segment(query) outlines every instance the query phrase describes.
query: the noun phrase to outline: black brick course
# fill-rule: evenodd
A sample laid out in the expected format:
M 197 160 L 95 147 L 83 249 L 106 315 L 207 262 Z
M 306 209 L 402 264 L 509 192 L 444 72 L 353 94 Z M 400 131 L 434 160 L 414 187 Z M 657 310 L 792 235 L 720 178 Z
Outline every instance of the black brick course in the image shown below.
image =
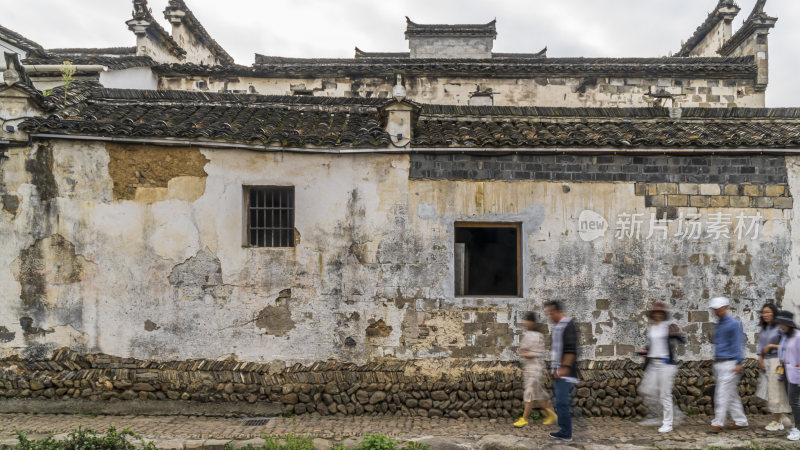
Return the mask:
M 646 156 L 611 155 L 590 156 L 582 155 L 547 155 L 525 154 L 491 155 L 456 154 L 426 154 L 413 153 L 411 157 L 410 179 L 464 179 L 487 180 L 595 181 L 643 182 L 652 183 L 743 184 L 787 184 L 787 174 L 784 157 L 760 155 L 736 156 Z

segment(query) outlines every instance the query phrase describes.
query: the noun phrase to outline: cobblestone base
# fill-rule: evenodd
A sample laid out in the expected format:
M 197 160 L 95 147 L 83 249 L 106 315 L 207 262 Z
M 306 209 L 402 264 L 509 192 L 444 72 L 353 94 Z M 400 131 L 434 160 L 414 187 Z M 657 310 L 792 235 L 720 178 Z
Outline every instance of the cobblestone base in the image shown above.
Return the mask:
M 270 404 L 286 414 L 306 414 L 359 416 L 367 414 L 397 415 L 411 417 L 447 417 L 455 419 L 484 418 L 512 418 L 522 410 L 521 370 L 516 362 L 445 361 L 432 370 L 430 361 L 383 361 L 360 366 L 338 362 L 320 362 L 308 366 L 296 365 L 288 368 L 278 364 L 207 360 L 172 362 L 141 361 L 100 355 L 83 356 L 65 349 L 56 351 L 49 361 L 26 361 L 10 359 L 0 361 L 0 398 L 56 401 L 80 399 L 93 402 L 157 401 L 215 403 L 242 406 L 240 414 L 252 414 L 252 409 L 246 405 Z M 582 361 L 579 365 L 581 380 L 574 392 L 573 405 L 576 415 L 592 417 L 637 417 L 647 413 L 636 391 L 642 375 L 641 365 L 629 360 L 613 361 Z M 710 362 L 687 362 L 680 365 L 675 384 L 676 405 L 684 411 L 691 414 L 712 412 L 714 383 Z M 764 403 L 753 396 L 757 382 L 757 361 L 747 360 L 740 391 L 747 413 L 762 414 Z M 164 409 L 166 414 L 181 414 L 183 410 Z M 0 412 L 22 412 L 27 410 L 0 408 Z M 57 408 L 38 411 L 58 412 Z M 236 414 L 236 408 L 225 410 Z
M 634 421 L 618 418 L 579 418 L 575 420 L 574 441 L 560 447 L 548 435 L 554 428 L 534 421 L 526 428 L 515 428 L 511 425 L 514 419 L 465 419 L 393 417 L 379 416 L 346 417 L 309 415 L 273 418 L 264 426 L 245 427 L 240 419 L 181 416 L 164 416 L 158 417 L 0 414 L 0 446 L 14 446 L 13 430 L 18 429 L 33 437 L 65 433 L 80 426 L 100 431 L 112 426 L 119 428 L 130 427 L 132 431 L 154 441 L 159 448 L 194 449 L 222 448 L 227 442 L 239 447 L 248 444 L 259 444 L 262 433 L 272 436 L 303 435 L 315 437 L 315 448 L 328 449 L 336 443 L 352 448 L 364 434 L 382 433 L 403 441 L 411 440 L 428 443 L 431 449 L 572 448 L 596 449 L 615 448 L 636 449 L 640 448 L 683 449 L 716 448 L 767 449 L 799 448 L 797 443 L 786 440 L 786 432 L 767 432 L 763 428 L 770 419 L 764 416 L 749 417 L 751 426 L 748 430 L 728 431 L 715 435 L 706 432 L 712 418 L 702 415 L 686 417 L 670 434 L 657 433 L 657 426 L 643 427 Z

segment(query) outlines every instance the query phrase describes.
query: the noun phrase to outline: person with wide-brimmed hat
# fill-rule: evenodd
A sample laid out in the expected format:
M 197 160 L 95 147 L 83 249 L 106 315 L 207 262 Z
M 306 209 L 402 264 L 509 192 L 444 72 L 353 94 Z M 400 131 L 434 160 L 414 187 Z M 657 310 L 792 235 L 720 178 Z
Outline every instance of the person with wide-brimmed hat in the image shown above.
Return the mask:
M 760 397 L 767 401 L 767 408 L 773 415 L 773 419 L 765 428 L 769 431 L 778 431 L 784 429 L 784 424 L 790 426 L 791 422 L 786 415 L 792 413 L 788 401 L 785 381 L 778 378 L 777 369 L 780 364 L 778 353 L 783 334 L 776 320 L 780 311 L 774 304 L 768 303 L 762 307 L 760 315 L 760 330 L 758 338 L 757 349 L 759 367 L 762 372 L 762 380 L 763 386 L 759 386 L 765 396 Z
M 685 338 L 677 325 L 668 323 L 668 309 L 666 304 L 662 302 L 655 302 L 648 313 L 651 322 L 647 332 L 648 344 L 645 350 L 639 352 L 645 359 L 644 374 L 639 387 L 639 391 L 646 402 L 651 412 L 655 411 L 655 407 L 660 401 L 662 412 L 661 426 L 658 431 L 662 433 L 672 432 L 674 420 L 674 411 L 672 391 L 677 367 L 677 362 L 673 346 L 674 342 L 685 343 Z M 646 420 L 643 424 L 650 424 Z
M 788 399 L 793 413 L 795 425 L 790 431 L 788 439 L 794 441 L 800 440 L 800 335 L 794 322 L 792 313 L 787 311 L 780 311 L 774 320 L 783 331 L 785 338 L 785 345 L 781 353 L 781 357 L 783 361 L 783 370 L 788 389 Z
M 743 371 L 742 365 L 745 354 L 745 337 L 741 321 L 729 315 L 730 300 L 725 297 L 715 297 L 710 300 L 709 306 L 719 320 L 714 331 L 714 355 L 715 360 L 713 367 L 716 383 L 714 401 L 715 416 L 710 427 L 710 432 L 718 432 L 723 430 L 728 414 L 730 414 L 735 423 L 727 428 L 731 430 L 740 430 L 749 426 L 738 391 L 738 387 Z

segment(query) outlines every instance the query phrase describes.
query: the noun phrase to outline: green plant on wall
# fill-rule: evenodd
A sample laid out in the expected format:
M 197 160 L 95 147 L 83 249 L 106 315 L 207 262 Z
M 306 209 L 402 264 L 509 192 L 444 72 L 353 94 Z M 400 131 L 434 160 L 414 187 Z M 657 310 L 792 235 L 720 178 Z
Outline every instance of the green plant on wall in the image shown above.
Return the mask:
M 73 77 L 76 71 L 75 66 L 69 61 L 64 61 L 61 66 L 60 70 L 62 77 L 62 81 L 64 84 L 64 104 L 66 107 L 67 99 L 67 95 L 69 86 L 73 80 Z

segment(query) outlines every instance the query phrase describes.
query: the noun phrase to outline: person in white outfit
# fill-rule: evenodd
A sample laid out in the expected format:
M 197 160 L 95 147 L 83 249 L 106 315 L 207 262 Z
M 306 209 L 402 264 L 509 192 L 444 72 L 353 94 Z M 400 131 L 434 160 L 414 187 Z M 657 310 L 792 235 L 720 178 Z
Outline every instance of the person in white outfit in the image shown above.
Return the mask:
M 666 305 L 661 302 L 655 302 L 648 313 L 651 323 L 647 332 L 648 344 L 646 350 L 637 352 L 646 358 L 644 368 L 644 373 L 639 390 L 650 410 L 655 411 L 657 406 L 660 402 L 662 413 L 661 426 L 658 431 L 662 433 L 672 432 L 674 421 L 674 411 L 672 391 L 677 367 L 674 350 L 672 345 L 674 342 L 685 343 L 685 339 L 677 325 L 667 323 L 668 311 Z M 643 424 L 650 424 L 646 420 Z
M 761 313 L 760 328 L 757 347 L 759 366 L 764 375 L 767 406 L 769 410 L 773 415 L 773 419 L 765 428 L 769 431 L 775 431 L 784 430 L 784 424 L 790 425 L 791 421 L 785 416 L 792 412 L 787 396 L 787 387 L 784 381 L 778 379 L 777 369 L 780 364 L 778 356 L 780 343 L 784 335 L 775 320 L 780 312 L 774 304 L 767 304 L 762 307 Z
M 785 347 L 781 355 L 783 359 L 784 376 L 788 386 L 788 396 L 794 419 L 794 426 L 787 437 L 790 441 L 800 441 L 800 334 L 793 320 L 793 313 L 786 311 L 780 311 L 775 320 L 775 321 L 782 330 L 786 340 Z
M 735 425 L 727 426 L 727 430 L 741 430 L 749 426 L 738 391 L 738 385 L 742 375 L 744 355 L 745 337 L 741 322 L 728 314 L 730 303 L 729 299 L 724 297 L 715 297 L 710 300 L 710 307 L 719 320 L 715 328 L 713 341 L 714 345 L 715 361 L 713 368 L 716 382 L 714 404 L 715 415 L 710 428 L 710 432 L 721 432 L 725 427 L 726 418 L 729 413 Z

